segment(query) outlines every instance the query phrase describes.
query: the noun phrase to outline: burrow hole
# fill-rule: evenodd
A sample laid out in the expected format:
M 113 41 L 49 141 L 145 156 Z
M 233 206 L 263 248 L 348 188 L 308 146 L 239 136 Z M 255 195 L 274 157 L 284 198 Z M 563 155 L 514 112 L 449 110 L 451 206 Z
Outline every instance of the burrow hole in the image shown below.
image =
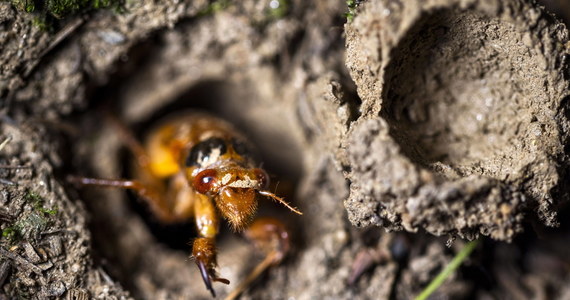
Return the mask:
M 404 153 L 414 162 L 424 167 L 430 167 L 445 176 L 459 177 L 477 174 L 497 178 L 504 178 L 526 160 L 527 153 L 536 149 L 544 130 L 544 123 L 552 120 L 540 110 L 549 99 L 543 91 L 545 73 L 532 49 L 523 43 L 523 33 L 516 31 L 513 24 L 490 18 L 478 13 L 453 10 L 440 10 L 421 19 L 391 53 L 392 59 L 386 69 L 381 116 L 389 122 L 391 135 L 400 145 Z

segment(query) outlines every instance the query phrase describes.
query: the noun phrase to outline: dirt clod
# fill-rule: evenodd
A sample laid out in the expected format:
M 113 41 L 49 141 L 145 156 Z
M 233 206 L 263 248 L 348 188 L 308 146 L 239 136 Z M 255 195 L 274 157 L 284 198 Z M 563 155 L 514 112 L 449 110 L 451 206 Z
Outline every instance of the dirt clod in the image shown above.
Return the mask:
M 351 186 L 351 194 L 345 203 L 352 223 L 359 226 L 378 225 L 389 229 L 415 231 L 420 227 L 435 235 L 450 234 L 472 239 L 481 234 L 508 241 L 519 231 L 525 214 L 536 213 L 546 225 L 555 226 L 556 206 L 563 197 L 560 188 L 567 179 L 567 160 L 564 148 L 569 136 L 567 114 L 568 80 L 562 76 L 567 68 L 565 44 L 568 40 L 568 32 L 562 24 L 555 22 L 543 11 L 522 1 L 444 1 L 436 4 L 422 1 L 404 1 L 399 5 L 386 1 L 371 1 L 362 5 L 360 13 L 346 26 L 348 55 L 347 64 L 363 101 L 360 118 L 352 125 L 347 140 Z

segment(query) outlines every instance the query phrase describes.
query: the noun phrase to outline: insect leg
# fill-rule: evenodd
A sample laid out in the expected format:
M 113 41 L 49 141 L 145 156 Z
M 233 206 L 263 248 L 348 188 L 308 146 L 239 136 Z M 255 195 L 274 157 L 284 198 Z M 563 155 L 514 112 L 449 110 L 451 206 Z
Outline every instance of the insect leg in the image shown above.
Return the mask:
M 173 213 L 168 201 L 161 195 L 165 194 L 160 192 L 160 188 L 144 184 L 137 180 L 111 179 L 105 179 L 82 177 L 71 175 L 67 177 L 67 181 L 73 184 L 80 185 L 108 187 L 130 189 L 136 192 L 149 206 L 154 215 L 161 221 L 167 223 L 174 222 L 178 220 L 177 216 Z
M 212 286 L 212 281 L 217 281 L 225 284 L 229 284 L 229 280 L 219 277 L 216 271 L 217 263 L 217 252 L 215 246 L 215 236 L 217 235 L 219 226 L 218 217 L 211 199 L 207 196 L 202 194 L 196 193 L 197 197 L 194 203 L 194 211 L 197 229 L 200 237 L 194 240 L 193 245 L 192 255 L 201 273 L 204 282 L 207 288 L 215 298 L 216 294 Z
M 253 281 L 259 277 L 264 271 L 271 267 L 279 264 L 290 250 L 290 239 L 289 234 L 283 223 L 273 218 L 259 218 L 254 221 L 244 232 L 245 237 L 259 249 L 264 252 L 266 256 L 236 288 L 224 299 L 229 300 L 235 299 L 249 287 Z
M 113 114 L 107 111 L 106 117 L 112 125 L 118 132 L 121 140 L 133 155 L 135 156 L 137 164 L 143 169 L 147 169 L 150 159 L 143 146 L 135 136 L 131 130 L 120 120 Z

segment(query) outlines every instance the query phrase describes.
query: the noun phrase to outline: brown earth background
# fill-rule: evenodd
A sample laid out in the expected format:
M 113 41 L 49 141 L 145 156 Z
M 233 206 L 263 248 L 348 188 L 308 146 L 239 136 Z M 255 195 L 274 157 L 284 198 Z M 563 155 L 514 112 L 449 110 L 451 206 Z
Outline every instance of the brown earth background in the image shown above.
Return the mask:
M 258 147 L 265 167 L 278 184 L 272 187 L 304 212 L 299 217 L 270 202 L 261 206 L 259 214 L 280 217 L 292 231 L 294 248 L 284 263 L 271 269 L 244 294 L 241 299 L 410 299 L 417 295 L 469 240 L 481 238 L 478 248 L 432 297 L 436 299 L 570 299 L 570 228 L 568 203 L 569 69 L 570 40 L 564 22 L 570 19 L 570 6 L 563 1 L 543 1 L 547 8 L 523 0 L 437 0 L 363 1 L 347 21 L 347 4 L 342 1 L 278 1 L 284 10 L 273 11 L 268 0 L 232 2 L 216 11 L 208 1 L 127 1 L 125 13 L 103 10 L 64 19 L 54 33 L 34 25 L 34 17 L 0 1 L 0 230 L 0 299 L 211 299 L 189 255 L 192 225 L 161 226 L 135 198 L 124 190 L 77 188 L 64 182 L 68 174 L 107 178 L 130 177 L 130 158 L 113 126 L 105 121 L 105 112 L 113 112 L 141 138 L 156 119 L 181 110 L 205 110 L 235 123 Z M 221 299 L 262 259 L 243 238 L 223 226 L 218 245 L 220 272 L 232 282 L 231 286 L 215 285 Z M 366 266 L 362 272 L 355 272 L 355 266 Z

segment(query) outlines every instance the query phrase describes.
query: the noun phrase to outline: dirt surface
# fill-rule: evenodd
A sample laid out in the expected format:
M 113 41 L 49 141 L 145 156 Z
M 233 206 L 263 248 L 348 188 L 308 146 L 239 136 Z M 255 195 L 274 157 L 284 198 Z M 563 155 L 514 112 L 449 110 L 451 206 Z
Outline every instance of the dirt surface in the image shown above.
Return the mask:
M 566 254 L 570 229 L 566 204 L 568 117 L 568 33 L 564 25 L 535 5 L 522 1 L 368 1 L 360 4 L 351 22 L 345 24 L 347 7 L 342 1 L 260 1 L 233 2 L 214 10 L 208 1 L 140 1 L 127 4 L 125 14 L 105 10 L 67 19 L 57 33 L 51 34 L 32 26 L 33 16 L 16 11 L 5 2 L 0 2 L 1 48 L 0 96 L 3 110 L 0 135 L 0 229 L 0 299 L 211 299 L 193 262 L 189 258 L 190 242 L 195 235 L 192 225 L 166 226 L 157 222 L 132 194 L 118 190 L 73 187 L 64 181 L 67 174 L 107 178 L 130 177 L 131 155 L 123 148 L 120 136 L 103 115 L 110 111 L 142 138 L 152 124 L 171 113 L 186 110 L 207 110 L 235 124 L 258 146 L 264 166 L 273 177 L 276 191 L 305 213 L 299 217 L 272 203 L 263 203 L 259 215 L 272 215 L 284 221 L 292 232 L 294 249 L 282 265 L 272 268 L 242 296 L 246 299 L 408 299 L 418 294 L 465 243 L 461 240 L 486 236 L 470 260 L 435 293 L 437 298 L 511 298 L 564 299 L 569 297 L 570 263 Z M 220 273 L 231 281 L 231 286 L 214 285 L 221 299 L 233 289 L 262 258 L 242 237 L 225 226 L 218 240 Z M 280 3 L 282 10 L 271 9 L 270 3 Z M 560 229 L 543 228 L 560 224 Z

